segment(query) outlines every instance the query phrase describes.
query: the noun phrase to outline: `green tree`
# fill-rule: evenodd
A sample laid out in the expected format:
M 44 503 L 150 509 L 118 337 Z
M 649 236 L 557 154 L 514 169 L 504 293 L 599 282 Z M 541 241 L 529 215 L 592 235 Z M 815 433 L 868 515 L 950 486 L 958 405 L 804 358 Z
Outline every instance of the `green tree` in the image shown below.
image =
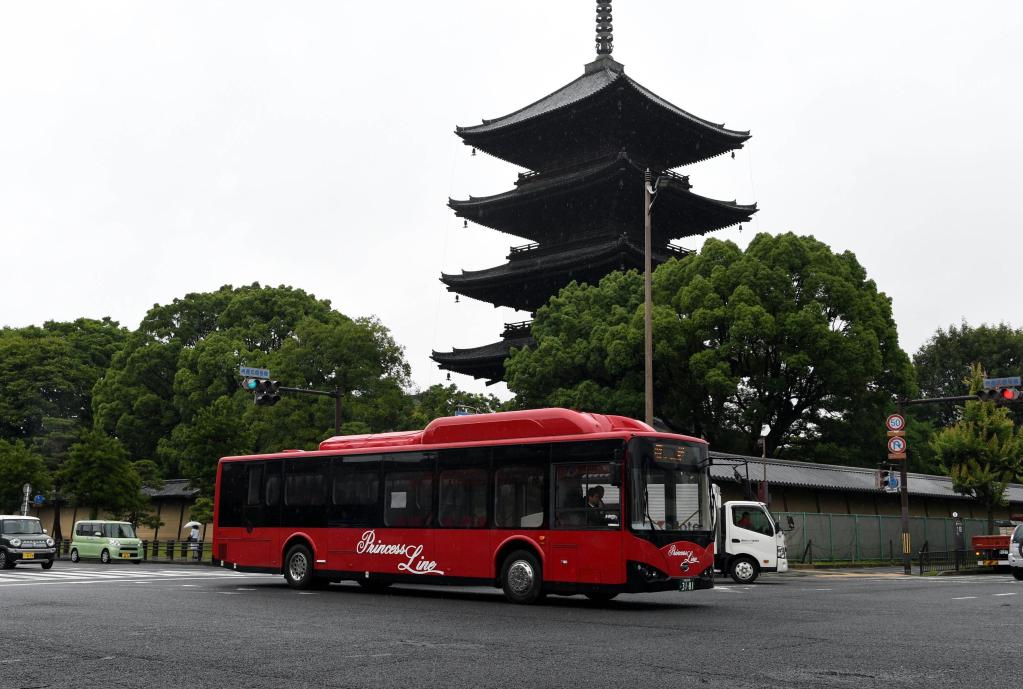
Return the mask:
M 972 364 L 979 363 L 990 376 L 997 377 L 1023 375 L 1023 330 L 1015 329 L 1003 323 L 996 326 L 983 324 L 975 328 L 964 322 L 958 326 L 952 325 L 946 330 L 939 329 L 914 355 L 913 359 L 921 395 L 928 397 L 956 396 L 966 394 Z M 917 415 L 922 419 L 934 421 L 938 426 L 949 426 L 959 419 L 963 407 L 949 405 L 929 405 Z M 1017 407 L 1008 411 L 1017 425 L 1023 424 L 1023 408 Z
M 94 402 L 97 427 L 123 441 L 134 459 L 156 459 L 164 476 L 187 476 L 209 491 L 219 455 L 314 446 L 334 430 L 334 405 L 330 398 L 288 394 L 273 408 L 253 406 L 251 394 L 239 389 L 238 365 L 269 367 L 284 386 L 342 391 L 342 420 L 376 431 L 396 429 L 406 422 L 411 406 L 406 393 L 409 370 L 402 351 L 385 327 L 373 318 L 353 319 L 332 309 L 330 303 L 291 287 L 270 288 L 256 284 L 238 288 L 225 286 L 215 292 L 190 294 L 165 306 L 153 306 L 96 389 Z
M 17 513 L 20 509 L 23 498 L 22 486 L 26 483 L 30 484 L 34 493 L 44 493 L 51 488 L 51 479 L 42 457 L 29 449 L 24 443 L 16 441 L 8 441 L 0 439 L 0 513 Z
M 899 347 L 889 299 L 879 291 L 851 252 L 836 254 L 820 241 L 791 234 L 757 236 L 744 253 L 732 242 L 709 239 L 699 254 L 659 266 L 654 275 L 654 323 L 655 414 L 676 429 L 706 437 L 718 448 L 752 453 L 763 425 L 769 426 L 768 449 L 819 461 L 870 464 L 884 447 L 882 420 L 893 397 L 911 392 L 913 380 L 909 358 Z M 529 406 L 553 404 L 641 417 L 643 394 L 642 276 L 631 272 L 609 274 L 596 286 L 571 284 L 538 311 L 533 327 L 538 346 L 514 352 L 507 364 L 509 387 Z
M 947 469 L 956 491 L 971 496 L 987 508 L 988 533 L 994 532 L 994 508 L 1006 504 L 1005 490 L 1010 482 L 1023 481 L 1023 432 L 1016 429 L 1008 410 L 992 402 L 966 402 L 961 418 L 957 423 L 938 432 L 931 443 L 939 460 Z M 969 381 L 971 394 L 975 394 L 982 386 L 983 370 L 979 363 L 973 365 Z
M 436 384 L 412 396 L 413 409 L 408 424 L 410 429 L 422 429 L 436 418 L 455 415 L 460 408 L 473 413 L 489 413 L 503 410 L 506 406 L 495 396 L 463 391 L 453 384 L 447 385 Z
M 96 518 L 101 510 L 120 515 L 139 509 L 141 481 L 129 458 L 129 454 L 119 440 L 94 431 L 83 432 L 82 440 L 70 448 L 67 461 L 61 469 L 60 476 L 64 492 L 70 495 L 74 505 L 90 508 L 90 518 Z
M 54 454 L 55 464 L 62 460 L 68 446 L 77 438 L 78 432 L 92 425 L 91 406 L 93 386 L 106 370 L 114 353 L 123 345 L 127 332 L 108 317 L 100 321 L 81 318 L 69 323 L 47 322 L 41 327 L 7 328 L 0 330 L 0 388 L 5 392 L 0 398 L 0 438 L 34 440 L 37 450 Z

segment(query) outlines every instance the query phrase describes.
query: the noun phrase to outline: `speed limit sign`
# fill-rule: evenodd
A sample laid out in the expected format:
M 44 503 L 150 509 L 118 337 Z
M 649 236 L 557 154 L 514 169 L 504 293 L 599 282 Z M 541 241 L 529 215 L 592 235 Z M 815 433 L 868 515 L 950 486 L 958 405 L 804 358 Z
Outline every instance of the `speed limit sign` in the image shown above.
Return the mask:
M 889 431 L 901 431 L 905 429 L 906 422 L 904 417 L 899 414 L 890 414 L 886 420 L 886 426 Z

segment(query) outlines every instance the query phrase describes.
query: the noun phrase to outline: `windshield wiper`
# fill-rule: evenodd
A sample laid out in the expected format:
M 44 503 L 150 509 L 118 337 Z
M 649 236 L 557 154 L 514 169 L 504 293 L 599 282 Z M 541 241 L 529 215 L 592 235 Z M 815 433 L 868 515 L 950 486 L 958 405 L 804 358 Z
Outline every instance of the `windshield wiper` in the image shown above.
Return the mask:
M 649 513 L 649 500 L 648 491 L 644 489 L 644 515 L 650 523 L 652 530 L 657 530 L 659 529 Z

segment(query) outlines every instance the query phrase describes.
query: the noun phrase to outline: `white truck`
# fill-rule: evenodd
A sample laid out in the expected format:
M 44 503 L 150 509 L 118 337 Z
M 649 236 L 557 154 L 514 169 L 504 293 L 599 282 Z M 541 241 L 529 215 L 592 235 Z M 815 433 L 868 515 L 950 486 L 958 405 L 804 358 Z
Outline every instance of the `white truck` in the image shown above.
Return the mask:
M 786 541 L 782 526 L 763 503 L 752 501 L 731 501 L 721 504 L 719 487 L 713 486 L 715 504 L 721 507 L 715 510 L 716 526 L 715 568 L 731 577 L 737 584 L 752 584 L 762 572 L 787 572 L 788 568 Z

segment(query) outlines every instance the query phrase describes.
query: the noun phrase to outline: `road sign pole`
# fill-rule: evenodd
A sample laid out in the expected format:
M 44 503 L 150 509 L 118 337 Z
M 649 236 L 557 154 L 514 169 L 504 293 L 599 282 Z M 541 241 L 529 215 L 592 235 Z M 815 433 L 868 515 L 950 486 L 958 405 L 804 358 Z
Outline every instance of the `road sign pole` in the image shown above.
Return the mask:
M 911 538 L 909 528 L 909 506 L 907 472 L 908 458 L 908 446 L 905 451 L 905 456 L 900 463 L 900 488 L 902 536 L 903 566 L 905 575 L 910 575 L 912 570 L 911 555 Z M 898 406 L 898 414 L 904 418 L 903 406 L 900 399 Z

